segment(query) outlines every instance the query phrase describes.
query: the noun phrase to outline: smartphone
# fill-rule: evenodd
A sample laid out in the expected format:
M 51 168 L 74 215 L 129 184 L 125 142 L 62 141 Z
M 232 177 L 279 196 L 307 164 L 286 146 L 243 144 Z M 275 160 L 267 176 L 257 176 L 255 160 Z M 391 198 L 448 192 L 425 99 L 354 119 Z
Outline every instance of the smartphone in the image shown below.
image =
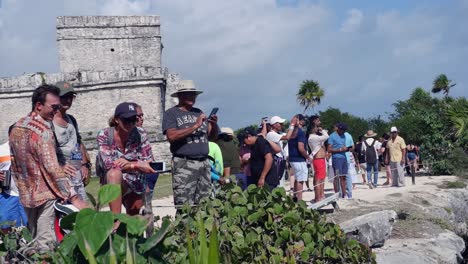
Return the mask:
M 165 171 L 166 169 L 165 162 L 150 162 L 149 164 L 152 169 L 156 171 Z
M 208 119 L 211 119 L 212 117 L 212 116 L 216 115 L 217 111 L 218 113 L 219 108 L 218 107 L 214 107 L 211 112 L 209 116 L 208 115 Z

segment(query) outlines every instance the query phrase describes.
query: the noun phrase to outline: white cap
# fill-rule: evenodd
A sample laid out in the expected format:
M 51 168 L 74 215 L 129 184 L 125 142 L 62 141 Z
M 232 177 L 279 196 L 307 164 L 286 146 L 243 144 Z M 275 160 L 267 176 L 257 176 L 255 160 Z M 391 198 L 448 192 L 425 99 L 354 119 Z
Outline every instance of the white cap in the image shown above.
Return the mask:
M 231 128 L 227 127 L 221 127 L 221 133 L 223 133 L 229 135 L 234 135 L 234 132 Z
M 285 119 L 283 119 L 278 116 L 274 116 L 270 118 L 270 122 L 268 122 L 272 125 L 276 123 L 284 123 L 285 121 Z
M 398 130 L 394 125 L 392 128 L 391 126 L 390 132 L 398 132 Z

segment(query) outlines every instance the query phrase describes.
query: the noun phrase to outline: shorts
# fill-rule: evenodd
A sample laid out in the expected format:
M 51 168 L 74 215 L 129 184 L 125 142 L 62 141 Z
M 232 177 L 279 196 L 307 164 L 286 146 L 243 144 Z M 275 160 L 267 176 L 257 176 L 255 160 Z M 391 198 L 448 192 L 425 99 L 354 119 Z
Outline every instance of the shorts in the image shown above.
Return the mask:
M 315 177 L 317 180 L 321 180 L 325 179 L 326 175 L 326 163 L 325 159 L 314 159 L 313 162 L 313 166 L 315 173 Z
M 346 158 L 332 158 L 333 167 L 335 174 L 335 176 L 344 177 L 348 174 L 348 163 Z
M 308 180 L 308 172 L 307 163 L 305 162 L 290 162 L 290 164 L 294 171 L 296 179 L 296 181 L 300 182 L 304 182 Z
M 358 172 L 365 173 L 367 170 L 367 163 L 360 163 L 359 165 L 360 171 Z
M 126 194 L 133 192 L 137 194 L 141 194 L 145 192 L 146 192 L 146 183 L 147 185 L 146 179 L 146 175 L 144 174 L 139 174 L 123 173 L 122 176 L 122 181 L 127 185 L 129 189 Z

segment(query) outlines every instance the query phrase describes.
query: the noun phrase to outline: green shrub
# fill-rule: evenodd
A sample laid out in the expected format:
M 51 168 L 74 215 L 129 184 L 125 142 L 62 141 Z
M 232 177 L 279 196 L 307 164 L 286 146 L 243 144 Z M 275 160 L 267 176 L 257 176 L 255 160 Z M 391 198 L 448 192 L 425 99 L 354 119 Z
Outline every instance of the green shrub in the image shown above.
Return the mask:
M 304 202 L 295 203 L 285 192 L 281 187 L 270 192 L 252 185 L 243 193 L 239 187 L 230 185 L 217 194 L 216 198 L 204 199 L 199 208 L 184 207 L 173 223 L 174 227 L 169 232 L 162 243 L 155 247 L 153 254 L 162 254 L 165 261 L 171 263 L 180 263 L 186 261 L 189 249 L 180 245 L 186 245 L 186 229 L 193 233 L 200 233 L 198 219 L 203 219 L 205 224 L 203 232 L 209 232 L 214 223 L 219 227 L 218 239 L 221 263 L 358 263 L 375 262 L 374 258 L 364 246 L 353 240 L 347 240 L 343 232 L 338 225 L 326 222 L 325 218 L 315 211 L 308 209 Z

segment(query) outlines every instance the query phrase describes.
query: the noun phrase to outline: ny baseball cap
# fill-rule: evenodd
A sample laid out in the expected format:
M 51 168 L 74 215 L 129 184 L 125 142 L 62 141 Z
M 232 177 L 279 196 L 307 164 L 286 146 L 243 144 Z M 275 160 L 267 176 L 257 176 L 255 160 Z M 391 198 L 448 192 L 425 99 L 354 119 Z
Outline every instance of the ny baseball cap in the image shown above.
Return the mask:
M 137 116 L 136 107 L 134 103 L 126 102 L 122 102 L 124 103 L 121 103 L 116 107 L 114 115 L 116 117 L 128 118 Z

